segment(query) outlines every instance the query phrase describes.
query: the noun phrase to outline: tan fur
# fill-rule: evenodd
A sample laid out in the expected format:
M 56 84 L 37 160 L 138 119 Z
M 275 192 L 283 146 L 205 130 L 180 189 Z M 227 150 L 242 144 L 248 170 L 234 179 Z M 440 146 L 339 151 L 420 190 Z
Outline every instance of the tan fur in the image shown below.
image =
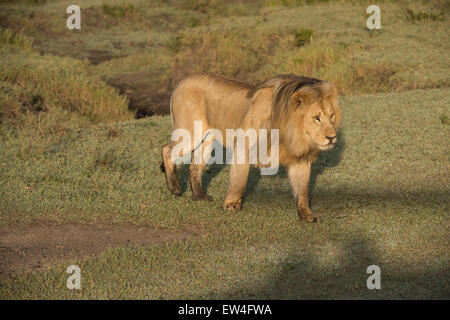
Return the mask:
M 212 128 L 220 130 L 225 138 L 227 129 L 269 129 L 279 129 L 279 164 L 287 167 L 290 182 L 297 204 L 297 211 L 301 219 L 317 222 L 319 217 L 310 210 L 308 202 L 308 187 L 311 165 L 321 151 L 331 149 L 336 141 L 336 131 L 341 115 L 336 100 L 336 91 L 331 84 L 320 80 L 292 75 L 279 75 L 269 79 L 256 87 L 213 74 L 192 75 L 184 80 L 174 89 L 171 100 L 172 129 L 186 128 L 193 136 L 194 121 L 202 121 L 203 133 Z M 241 208 L 242 196 L 245 190 L 250 164 L 231 164 L 230 185 L 223 204 L 224 209 L 237 210 Z M 161 168 L 165 171 L 168 187 L 175 194 L 181 194 L 181 189 L 175 170 L 175 165 L 169 156 L 173 146 L 172 142 L 162 148 L 163 162 Z M 201 172 L 206 164 L 192 165 L 190 169 L 191 175 L 190 181 L 194 199 L 211 199 L 202 191 L 201 180 Z M 192 142 L 191 150 L 195 149 Z M 220 143 L 227 144 L 226 140 Z

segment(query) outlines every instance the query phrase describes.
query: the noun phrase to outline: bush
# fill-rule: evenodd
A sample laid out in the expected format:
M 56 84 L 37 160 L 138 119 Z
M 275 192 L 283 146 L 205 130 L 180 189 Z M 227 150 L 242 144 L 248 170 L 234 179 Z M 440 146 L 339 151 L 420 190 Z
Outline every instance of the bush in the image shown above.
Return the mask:
M 296 30 L 294 31 L 295 43 L 294 41 L 295 46 L 300 47 L 311 41 L 313 37 L 314 33 L 312 30 L 308 29 L 299 29 L 301 30 Z

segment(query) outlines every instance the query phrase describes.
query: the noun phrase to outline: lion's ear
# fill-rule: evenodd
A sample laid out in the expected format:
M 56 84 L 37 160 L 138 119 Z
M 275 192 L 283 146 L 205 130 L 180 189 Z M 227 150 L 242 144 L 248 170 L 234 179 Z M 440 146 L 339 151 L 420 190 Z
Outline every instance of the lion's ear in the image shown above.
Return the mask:
M 296 91 L 291 97 L 293 106 L 301 107 L 305 102 L 305 97 L 300 93 L 302 92 Z
M 302 107 L 306 105 L 311 104 L 318 96 L 317 90 L 314 89 L 310 87 L 302 87 L 294 93 L 291 97 L 293 105 L 298 107 Z

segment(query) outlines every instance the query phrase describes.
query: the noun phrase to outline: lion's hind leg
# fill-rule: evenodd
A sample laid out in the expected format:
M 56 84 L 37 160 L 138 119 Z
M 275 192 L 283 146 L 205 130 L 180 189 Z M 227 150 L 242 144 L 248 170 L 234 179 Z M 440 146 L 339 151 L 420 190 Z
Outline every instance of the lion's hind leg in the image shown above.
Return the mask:
M 199 164 L 194 164 L 194 163 L 190 165 L 190 180 L 189 178 L 190 185 L 192 192 L 192 199 L 195 200 L 205 200 L 209 201 L 212 200 L 212 197 L 208 195 L 203 191 L 202 182 L 202 173 L 206 165 L 205 163 Z
M 189 180 L 192 193 L 192 200 L 205 200 L 209 201 L 212 200 L 212 197 L 206 194 L 203 189 L 202 182 L 202 174 L 204 169 L 206 165 L 205 159 L 203 159 L 203 152 L 201 155 L 201 161 L 195 161 L 195 154 L 194 156 L 194 160 L 190 167 L 190 176 Z M 210 155 L 212 147 L 214 140 L 208 140 L 202 142 L 202 147 L 205 155 Z M 196 164 L 195 162 L 200 162 Z
M 171 157 L 172 149 L 172 142 L 163 147 L 161 152 L 162 154 L 162 162 L 160 168 L 162 172 L 164 172 L 167 185 L 169 189 L 173 194 L 178 196 L 182 194 L 182 190 L 176 171 L 176 166 L 174 162 Z

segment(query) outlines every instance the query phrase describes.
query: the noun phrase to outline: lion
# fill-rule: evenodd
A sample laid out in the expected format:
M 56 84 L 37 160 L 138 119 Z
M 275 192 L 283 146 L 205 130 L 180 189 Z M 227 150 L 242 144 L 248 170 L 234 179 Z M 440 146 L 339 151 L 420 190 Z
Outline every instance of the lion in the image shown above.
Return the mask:
M 279 129 L 279 164 L 286 167 L 291 188 L 295 198 L 297 213 L 300 219 L 310 222 L 318 222 L 321 217 L 310 209 L 308 190 L 312 164 L 317 158 L 320 152 L 332 149 L 337 141 L 337 129 L 342 116 L 336 100 L 336 89 L 330 82 L 292 74 L 277 75 L 256 86 L 232 80 L 216 74 L 207 73 L 189 76 L 180 82 L 173 91 L 170 102 L 170 110 L 173 130 L 181 128 L 193 133 L 194 121 L 201 121 L 204 133 L 211 128 L 219 129 L 225 137 L 225 129 Z M 244 164 L 231 163 L 229 187 L 222 204 L 224 210 L 240 210 L 242 206 L 242 198 L 246 187 L 250 165 L 247 160 Z M 161 169 L 164 173 L 168 188 L 174 195 L 181 195 L 182 191 L 176 172 L 176 164 L 171 156 L 174 142 L 172 141 L 162 148 L 162 158 Z M 202 186 L 202 172 L 206 165 L 204 161 L 200 163 L 191 163 L 189 169 L 190 175 L 189 179 L 193 200 L 211 200 L 211 197 L 204 192 Z M 210 145 L 212 140 L 203 139 L 201 143 Z M 189 149 L 192 153 L 196 147 L 193 142 Z M 224 141 L 218 141 L 225 146 Z

